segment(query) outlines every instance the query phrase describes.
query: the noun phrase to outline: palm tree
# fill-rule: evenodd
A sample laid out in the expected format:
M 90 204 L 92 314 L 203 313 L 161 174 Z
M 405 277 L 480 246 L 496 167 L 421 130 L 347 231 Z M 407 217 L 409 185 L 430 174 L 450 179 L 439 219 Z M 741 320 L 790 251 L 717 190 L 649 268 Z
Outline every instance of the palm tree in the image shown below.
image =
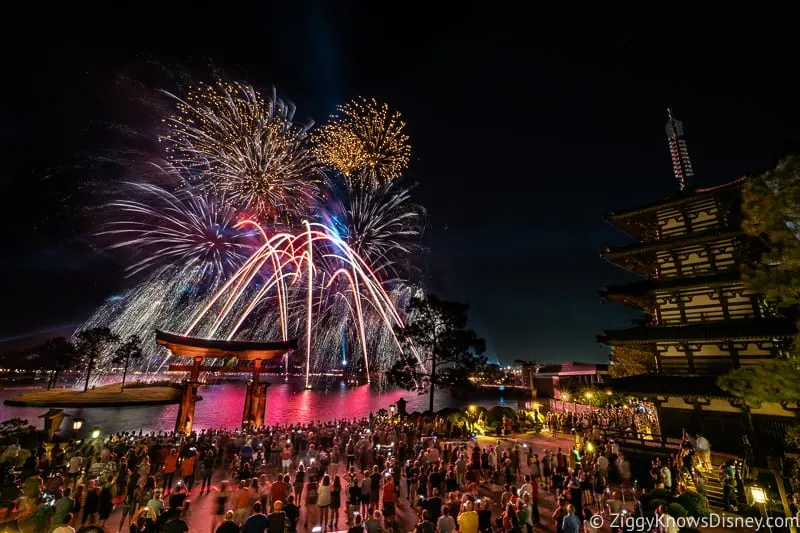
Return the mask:
M 137 335 L 133 335 L 128 338 L 128 340 L 119 346 L 118 346 L 112 359 L 112 363 L 117 364 L 124 364 L 124 369 L 121 388 L 121 392 L 124 391 L 127 373 L 131 360 L 137 360 L 141 358 L 143 354 L 139 337 Z
M 91 328 L 93 329 L 83 330 L 76 334 L 77 343 L 76 348 L 79 354 L 88 359 L 87 371 L 84 392 L 88 391 L 90 377 L 96 360 L 103 352 L 108 345 L 119 341 L 119 336 L 114 333 L 108 328 Z

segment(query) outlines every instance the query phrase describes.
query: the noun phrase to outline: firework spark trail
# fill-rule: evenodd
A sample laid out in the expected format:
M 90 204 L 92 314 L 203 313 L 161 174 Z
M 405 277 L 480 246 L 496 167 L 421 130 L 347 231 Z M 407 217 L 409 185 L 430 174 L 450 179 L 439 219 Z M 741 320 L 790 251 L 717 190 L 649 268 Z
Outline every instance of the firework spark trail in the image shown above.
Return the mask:
M 342 275 L 346 277 L 352 289 L 355 311 L 355 315 L 354 319 L 358 327 L 359 336 L 362 347 L 362 351 L 364 359 L 365 371 L 367 378 L 367 382 L 370 383 L 370 378 L 367 343 L 365 334 L 364 321 L 361 304 L 361 296 L 358 288 L 358 284 L 351 274 L 347 269 L 342 268 L 333 273 L 328 286 L 334 281 L 337 276 Z
M 307 268 L 306 275 L 308 279 L 308 283 L 306 327 L 307 350 L 306 355 L 306 370 L 305 387 L 309 388 L 310 363 L 311 351 L 312 327 L 313 299 L 313 245 L 312 235 L 308 221 L 304 220 L 303 223 L 306 228 L 308 236 L 306 257 L 307 263 Z
M 308 386 L 311 372 L 312 336 L 316 323 L 321 322 L 323 318 L 314 319 L 314 303 L 315 281 L 333 295 L 342 294 L 349 290 L 352 294 L 358 338 L 362 348 L 365 370 L 369 370 L 369 354 L 362 300 L 366 299 L 382 319 L 383 327 L 388 329 L 394 337 L 393 326 L 402 326 L 403 322 L 391 298 L 368 264 L 343 241 L 321 224 L 305 222 L 306 231 L 296 235 L 282 233 L 270 236 L 263 232 L 268 242 L 280 244 L 260 247 L 238 272 L 217 292 L 197 315 L 184 334 L 190 334 L 201 321 L 209 319 L 213 321 L 212 335 L 225 322 L 234 307 L 241 314 L 233 319 L 233 327 L 226 332 L 228 338 L 232 338 L 268 291 L 279 284 L 279 280 L 285 276 L 298 280 L 303 276 L 307 284 L 305 292 L 306 380 Z M 265 278 L 264 286 L 254 294 L 247 289 L 254 276 L 254 272 L 270 262 L 270 258 L 279 254 L 285 256 L 278 261 L 278 267 Z M 344 276 L 347 280 L 345 289 L 333 286 L 338 276 Z M 337 263 L 338 268 L 329 274 L 324 270 Z M 215 304 L 219 301 L 224 301 L 222 308 L 214 311 Z M 236 307 L 235 303 L 249 300 L 249 305 Z M 284 274 L 283 268 L 293 266 L 293 272 Z M 318 253 L 314 252 L 314 245 L 323 247 Z M 319 257 L 323 260 L 321 264 L 316 263 L 314 257 Z M 321 306 L 325 300 L 320 295 L 318 301 Z M 400 348 L 399 342 L 394 338 L 395 343 Z M 305 243 L 304 249 L 299 245 Z M 326 308 L 324 314 L 329 315 Z
M 170 160 L 195 170 L 196 180 L 204 190 L 220 191 L 236 206 L 276 220 L 295 220 L 308 210 L 310 200 L 318 195 L 318 185 L 322 178 L 318 162 L 306 137 L 313 122 L 300 127 L 294 123 L 295 106 L 276 97 L 275 91 L 267 100 L 251 86 L 243 83 L 219 81 L 211 85 L 202 84 L 191 90 L 185 99 L 166 93 L 177 101 L 177 113 L 165 120 L 168 132 L 162 139 Z

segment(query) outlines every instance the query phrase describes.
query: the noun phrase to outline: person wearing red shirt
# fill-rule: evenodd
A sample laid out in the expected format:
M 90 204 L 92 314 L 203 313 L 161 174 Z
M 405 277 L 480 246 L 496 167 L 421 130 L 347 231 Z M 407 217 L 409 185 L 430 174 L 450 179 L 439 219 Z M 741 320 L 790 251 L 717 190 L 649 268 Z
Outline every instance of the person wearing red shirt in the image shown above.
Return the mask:
M 383 513 L 387 530 L 392 531 L 395 513 L 395 502 L 396 498 L 395 493 L 395 487 L 394 480 L 390 472 L 385 473 L 385 481 L 382 488 L 383 509 Z
M 281 502 L 286 501 L 287 488 L 288 488 L 287 484 L 283 480 L 283 474 L 278 474 L 276 481 L 272 485 L 270 491 L 270 498 L 272 502 L 281 501 Z
M 196 452 L 190 456 L 183 459 L 180 466 L 181 471 L 181 475 L 186 486 L 188 492 L 191 492 L 194 481 L 194 474 L 195 466 L 198 456 Z
M 178 458 L 177 449 L 173 448 L 168 456 L 164 459 L 162 468 L 164 476 L 164 482 L 163 487 L 166 496 L 172 489 L 175 471 L 176 471 Z

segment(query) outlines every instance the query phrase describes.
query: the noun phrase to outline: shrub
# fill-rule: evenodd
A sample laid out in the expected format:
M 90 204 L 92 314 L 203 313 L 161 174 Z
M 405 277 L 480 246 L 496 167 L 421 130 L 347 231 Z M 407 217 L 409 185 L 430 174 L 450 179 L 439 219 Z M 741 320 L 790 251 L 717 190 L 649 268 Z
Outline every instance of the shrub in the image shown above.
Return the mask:
M 507 407 L 499 406 L 495 406 L 490 409 L 486 412 L 486 416 L 487 422 L 491 423 L 495 422 L 502 423 L 503 416 L 505 416 L 511 420 L 512 424 L 517 423 L 517 414 L 515 410 Z
M 669 503 L 666 507 L 666 512 L 670 515 L 676 518 L 681 517 L 685 517 L 689 515 L 687 509 L 679 503 L 675 502 Z
M 655 512 L 657 508 L 661 505 L 667 506 L 667 500 L 659 498 L 652 498 L 647 508 L 650 512 Z
M 695 516 L 699 518 L 709 518 L 713 514 L 712 513 L 709 509 L 701 508 L 696 510 Z
M 651 498 L 655 499 L 659 499 L 668 501 L 672 500 L 672 495 L 670 491 L 666 489 L 654 489 L 649 492 Z
M 677 502 L 687 510 L 690 515 L 697 516 L 697 510 L 704 508 L 704 499 L 702 495 L 696 492 L 688 491 L 683 493 L 678 497 Z
M 15 418 L 6 420 L 0 422 L 0 445 L 8 445 L 16 442 L 23 448 L 32 448 L 38 446 L 39 442 L 39 436 L 37 431 L 34 426 L 30 425 L 26 419 Z

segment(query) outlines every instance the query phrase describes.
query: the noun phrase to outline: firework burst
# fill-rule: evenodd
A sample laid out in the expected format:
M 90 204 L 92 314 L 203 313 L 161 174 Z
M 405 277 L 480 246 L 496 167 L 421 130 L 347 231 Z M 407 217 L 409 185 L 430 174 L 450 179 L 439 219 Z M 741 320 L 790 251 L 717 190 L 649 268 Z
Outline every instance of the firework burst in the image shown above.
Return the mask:
M 98 234 L 102 237 L 115 239 L 110 249 L 128 249 L 135 252 L 135 260 L 127 269 L 128 276 L 145 275 L 135 286 L 119 296 L 109 299 L 79 328 L 108 327 L 125 339 L 134 334 L 142 338 L 145 357 L 138 370 L 145 371 L 159 369 L 169 356 L 168 352 L 155 344 L 155 329 L 178 330 L 188 324 L 205 297 L 217 290 L 228 275 L 237 270 L 252 251 L 251 235 L 236 228 L 238 214 L 230 205 L 211 196 L 199 194 L 182 181 L 174 193 L 160 186 L 148 183 L 124 183 L 125 198 L 113 201 L 106 205 L 106 210 L 112 218 Z M 174 168 L 163 172 L 173 177 L 180 176 Z M 101 357 L 100 364 L 108 363 L 110 352 Z
M 247 255 L 249 246 L 247 234 L 233 228 L 237 222 L 237 211 L 225 202 L 214 197 L 195 194 L 190 188 L 182 188 L 173 193 L 159 186 L 147 183 L 126 183 L 132 198 L 113 201 L 106 206 L 116 219 L 109 222 L 100 234 L 113 237 L 117 241 L 109 247 L 135 249 L 139 259 L 128 267 L 128 274 L 133 275 L 144 271 L 178 265 L 198 269 L 201 278 L 208 276 L 217 280 L 238 267 Z
M 411 259 L 422 249 L 418 241 L 424 225 L 424 210 L 411 201 L 410 189 L 399 181 L 410 160 L 410 147 L 400 115 L 374 100 L 358 100 L 339 107 L 337 115 L 317 131 L 294 124 L 294 107 L 272 95 L 262 96 L 247 84 L 222 82 L 197 86 L 182 99 L 172 95 L 177 110 L 165 120 L 166 132 L 161 139 L 168 165 L 156 164 L 161 173 L 180 182 L 160 187 L 155 180 L 125 184 L 126 194 L 106 205 L 112 218 L 99 233 L 116 241 L 111 247 L 136 251 L 128 275 L 141 274 L 139 284 L 102 306 L 83 327 L 105 326 L 124 337 L 135 334 L 144 339 L 148 357 L 139 369 L 158 373 L 169 361 L 169 354 L 151 341 L 157 328 L 210 338 L 243 339 L 302 339 L 298 363 L 302 362 L 307 380 L 341 364 L 350 373 L 378 376 L 392 365 L 400 349 L 393 329 L 403 325 L 405 304 L 416 291 Z M 339 173 L 325 177 L 322 168 Z
M 162 139 L 169 159 L 175 164 L 191 169 L 200 188 L 222 195 L 235 206 L 271 220 L 295 220 L 305 212 L 311 198 L 316 196 L 320 179 L 319 166 L 306 136 L 312 123 L 302 126 L 293 123 L 295 106 L 278 98 L 275 93 L 266 99 L 251 86 L 243 83 L 220 81 L 212 85 L 202 84 L 191 90 L 185 99 L 170 95 L 177 100 L 177 112 L 166 120 L 168 132 Z
M 422 207 L 411 202 L 410 189 L 393 182 L 370 188 L 347 188 L 338 195 L 339 203 L 334 203 L 325 217 L 326 224 L 335 230 L 352 249 L 369 263 L 374 272 L 385 278 L 400 278 L 404 266 L 408 265 L 410 257 L 421 250 L 419 239 L 423 229 L 424 211 Z
M 316 131 L 314 135 L 315 152 L 319 160 L 328 167 L 345 175 L 350 181 L 371 187 L 390 182 L 398 178 L 408 166 L 411 150 L 408 137 L 404 132 L 406 125 L 399 112 L 392 112 L 387 104 L 378 104 L 375 99 L 357 99 L 337 108 L 338 113 Z

